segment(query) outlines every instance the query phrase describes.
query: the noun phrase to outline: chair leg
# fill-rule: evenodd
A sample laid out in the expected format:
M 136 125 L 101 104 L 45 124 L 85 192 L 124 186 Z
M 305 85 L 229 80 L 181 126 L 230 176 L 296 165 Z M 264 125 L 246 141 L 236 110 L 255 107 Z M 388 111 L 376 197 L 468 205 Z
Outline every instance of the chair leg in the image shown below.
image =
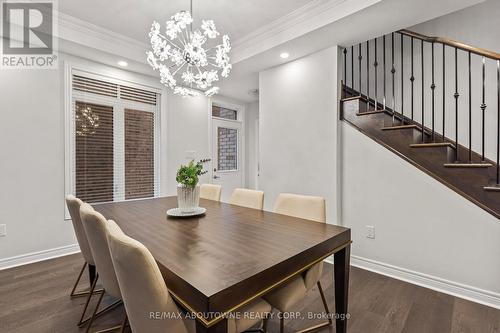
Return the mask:
M 70 294 L 71 299 L 72 298 L 80 296 L 84 296 L 84 295 L 88 294 L 88 292 L 80 293 L 76 293 L 75 295 L 75 291 L 80 281 L 84 271 L 87 266 L 87 262 L 84 262 L 84 263 L 76 281 L 75 282 L 75 283 Z
M 126 311 L 121 325 L 121 329 L 120 333 L 124 333 L 125 331 L 125 329 L 127 325 L 128 318 L 126 313 Z
M 323 304 L 328 317 L 328 320 L 330 325 L 333 324 L 333 320 L 329 309 L 328 306 L 321 283 L 318 281 L 317 283 L 318 289 L 320 293 Z
M 99 298 L 96 305 L 91 317 L 90 318 L 88 322 L 87 328 L 85 332 L 88 333 L 95 317 L 101 302 L 104 295 L 104 291 L 100 293 Z M 95 285 L 95 281 L 98 279 L 95 279 L 94 283 Z
M 318 280 L 317 285 L 326 313 L 328 317 L 328 321 L 313 326 L 296 332 L 297 333 L 303 333 L 315 331 L 319 329 L 324 327 L 331 326 L 333 322 L 331 313 L 330 313 L 324 293 L 320 281 L 319 282 Z
M 82 313 L 81 317 L 77 325 L 80 326 L 82 326 L 85 322 L 83 319 L 87 310 L 89 304 L 92 296 L 94 293 L 95 286 L 97 282 L 98 278 L 98 275 L 97 275 L 92 284 Z
M 283 313 L 280 313 L 280 333 L 284 333 L 284 317 Z
M 124 333 L 127 326 L 127 315 L 125 314 L 121 324 L 116 326 L 111 327 L 106 329 L 100 330 L 93 332 L 94 333 L 102 333 L 111 332 L 116 330 L 120 330 L 120 333 Z
M 263 319 L 262 328 L 263 333 L 267 333 L 267 329 L 268 321 L 269 320 L 268 316 L 267 316 Z
M 91 292 L 90 289 L 87 291 L 76 292 L 76 289 L 81 280 L 81 278 L 85 269 L 88 265 L 87 262 L 84 262 L 83 266 L 74 285 L 70 294 L 70 297 L 73 298 L 88 296 Z M 100 289 L 98 290 L 94 290 L 93 293 L 96 293 L 102 290 Z M 91 287 L 92 285 L 92 281 L 90 285 Z

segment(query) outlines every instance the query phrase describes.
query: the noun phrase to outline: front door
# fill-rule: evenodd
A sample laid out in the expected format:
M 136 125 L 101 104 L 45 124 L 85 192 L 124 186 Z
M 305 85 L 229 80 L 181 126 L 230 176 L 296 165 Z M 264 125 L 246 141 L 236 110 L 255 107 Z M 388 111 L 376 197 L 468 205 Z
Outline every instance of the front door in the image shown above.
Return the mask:
M 222 186 L 221 201 L 228 202 L 233 190 L 243 186 L 242 155 L 242 125 L 240 121 L 234 120 L 226 120 L 219 118 L 212 118 L 212 158 L 213 164 L 212 183 L 217 184 Z

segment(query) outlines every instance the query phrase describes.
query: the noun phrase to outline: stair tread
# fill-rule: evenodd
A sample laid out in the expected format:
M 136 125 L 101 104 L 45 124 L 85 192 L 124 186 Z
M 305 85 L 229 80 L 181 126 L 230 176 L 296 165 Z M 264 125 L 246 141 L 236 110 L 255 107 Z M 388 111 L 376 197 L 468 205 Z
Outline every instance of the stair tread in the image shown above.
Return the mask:
M 384 146 L 418 168 L 490 213 L 500 219 L 500 191 L 492 190 L 485 190 L 485 187 L 492 187 L 491 184 L 495 179 L 496 168 L 492 167 L 470 168 L 444 167 L 445 164 L 453 162 L 455 149 L 450 149 L 446 147 L 428 147 L 424 149 L 411 148 L 410 144 L 419 144 L 421 139 L 421 130 L 418 128 L 406 130 L 381 130 L 382 127 L 392 126 L 392 116 L 388 113 L 380 113 L 375 117 L 358 117 L 358 110 L 351 110 L 343 113 L 343 119 L 377 142 Z M 459 160 L 464 163 L 468 161 L 468 151 L 463 146 L 458 147 Z M 472 163 L 481 163 L 481 157 L 476 153 L 472 153 Z M 366 103 L 360 99 L 360 109 L 366 108 Z M 430 136 L 426 133 L 426 142 L 430 141 Z M 441 136 L 437 135 L 436 141 L 442 140 Z

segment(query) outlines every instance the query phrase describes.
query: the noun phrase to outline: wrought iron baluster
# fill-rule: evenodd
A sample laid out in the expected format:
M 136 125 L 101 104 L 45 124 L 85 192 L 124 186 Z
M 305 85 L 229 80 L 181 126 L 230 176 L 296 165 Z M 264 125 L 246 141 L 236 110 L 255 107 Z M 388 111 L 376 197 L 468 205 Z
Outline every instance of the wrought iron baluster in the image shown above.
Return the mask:
M 344 48 L 343 52 L 344 56 L 344 79 L 342 88 L 344 92 L 344 96 L 346 96 L 347 86 L 347 48 Z
M 422 140 L 421 138 L 422 143 L 425 143 L 425 110 L 424 112 L 425 106 L 425 101 L 424 80 L 424 76 L 425 78 L 424 69 L 424 42 L 425 41 L 421 40 L 421 78 L 422 82 L 421 83 L 422 88 L 421 91 L 421 97 L 422 101 L 421 110 L 421 118 L 422 124 L 421 123 Z
M 414 117 L 414 83 L 415 79 L 414 74 L 414 37 L 411 37 L 411 75 L 410 79 L 411 85 L 411 118 L 413 121 Z
M 374 66 L 375 76 L 375 105 L 374 110 L 377 110 L 378 108 L 378 65 L 377 56 L 378 52 L 377 43 L 377 38 L 375 38 L 375 46 L 374 44 L 375 50 L 374 48 L 375 54 Z
M 404 59 L 403 61 L 404 55 L 404 35 L 402 34 L 400 35 L 401 39 L 401 42 L 400 47 L 401 53 L 400 58 L 401 56 L 401 114 L 402 116 L 401 121 L 403 125 L 404 123 L 404 79 L 403 81 L 404 75 Z
M 395 73 L 396 71 L 394 63 L 394 33 L 392 33 L 391 36 L 392 37 L 391 44 L 391 51 L 392 57 L 391 55 L 392 65 L 391 71 L 392 77 L 392 125 L 394 125 L 395 121 Z
M 366 54 L 367 58 L 366 60 L 367 78 L 367 111 L 369 111 L 370 107 L 370 79 L 369 60 L 369 41 L 367 41 L 366 44 Z
M 359 43 L 358 46 L 358 60 L 359 66 L 358 70 L 359 82 L 359 95 L 361 98 L 362 94 L 361 77 L 361 63 L 362 59 L 361 48 L 361 43 Z
M 353 92 L 354 90 L 354 47 L 352 44 L 351 49 L 351 86 Z
M 434 43 L 432 43 L 431 56 L 432 57 L 431 61 L 432 81 L 431 85 L 432 97 L 432 140 L 434 143 L 435 135 L 435 87 L 436 89 L 435 81 L 435 77 L 434 56 Z
M 497 187 L 500 187 L 500 61 L 497 61 L 497 141 L 497 158 L 496 162 L 497 166 L 496 179 L 496 183 Z
M 443 120 L 442 129 L 442 138 L 444 143 L 446 140 L 445 132 L 446 128 L 446 114 L 445 109 L 446 111 L 445 100 L 446 80 L 446 69 L 445 71 L 446 64 L 446 60 L 445 62 L 446 57 L 445 55 L 446 47 L 444 43 L 443 46 L 443 84 L 442 82 L 443 86 L 442 107 L 442 122 Z
M 383 95 L 384 93 L 383 100 L 383 108 L 385 111 L 386 107 L 386 35 L 384 35 L 383 38 Z
M 469 50 L 468 55 L 468 70 L 469 90 L 469 135 L 468 158 L 469 162 L 472 162 L 472 93 L 471 66 L 471 53 Z
M 482 113 L 482 154 L 481 159 L 484 163 L 485 159 L 485 111 L 487 107 L 485 103 L 485 57 L 483 57 L 482 60 L 482 103 L 480 109 L 481 107 Z
M 459 113 L 459 109 L 458 100 L 460 96 L 458 92 L 458 50 L 455 46 L 455 91 L 454 95 L 455 101 L 455 162 L 458 162 L 459 160 L 458 152 L 459 148 L 458 142 L 459 140 L 458 136 L 459 120 L 459 116 L 458 118 Z

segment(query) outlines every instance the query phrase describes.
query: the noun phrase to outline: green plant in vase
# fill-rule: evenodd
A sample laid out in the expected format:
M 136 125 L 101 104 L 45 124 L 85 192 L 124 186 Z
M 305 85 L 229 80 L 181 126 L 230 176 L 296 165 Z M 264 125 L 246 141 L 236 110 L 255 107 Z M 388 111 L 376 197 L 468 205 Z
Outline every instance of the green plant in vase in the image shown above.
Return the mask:
M 181 165 L 177 172 L 176 178 L 177 184 L 178 208 L 184 213 L 190 213 L 195 211 L 199 205 L 199 177 L 208 172 L 203 167 L 204 164 L 210 161 L 210 159 L 203 159 L 197 162 L 192 160 L 186 165 Z

